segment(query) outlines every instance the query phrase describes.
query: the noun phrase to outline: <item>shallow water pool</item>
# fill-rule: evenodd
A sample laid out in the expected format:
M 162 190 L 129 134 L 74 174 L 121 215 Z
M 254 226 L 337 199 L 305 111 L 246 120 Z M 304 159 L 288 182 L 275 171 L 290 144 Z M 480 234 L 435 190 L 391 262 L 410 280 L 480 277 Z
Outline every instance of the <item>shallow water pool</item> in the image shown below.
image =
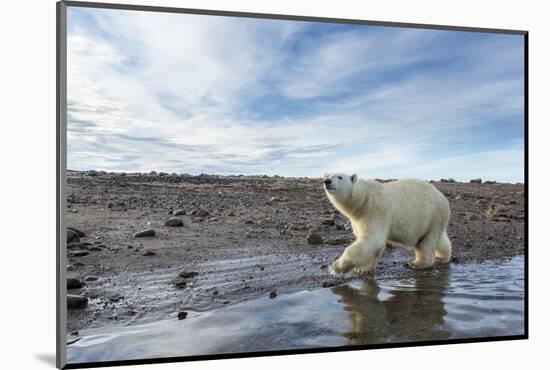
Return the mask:
M 330 288 L 280 295 L 273 299 L 266 296 L 255 300 L 207 312 L 190 312 L 187 318 L 179 321 L 175 319 L 125 327 L 112 325 L 80 332 L 77 340 L 68 346 L 67 357 L 69 363 L 125 360 L 150 358 L 297 349 L 417 341 L 516 335 L 524 335 L 524 258 L 520 256 L 505 261 L 481 263 L 457 264 L 426 271 L 416 271 L 405 278 L 366 279 Z

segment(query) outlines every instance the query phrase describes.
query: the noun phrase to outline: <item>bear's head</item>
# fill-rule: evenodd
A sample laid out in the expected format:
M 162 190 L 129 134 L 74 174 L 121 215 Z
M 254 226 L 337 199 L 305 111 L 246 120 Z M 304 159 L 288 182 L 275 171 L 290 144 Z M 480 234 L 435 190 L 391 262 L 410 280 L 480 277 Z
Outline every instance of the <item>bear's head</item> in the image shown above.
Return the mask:
M 350 175 L 339 173 L 336 174 L 325 174 L 324 179 L 324 188 L 326 193 L 338 200 L 343 201 L 347 199 L 351 196 L 354 184 L 357 180 L 357 174 Z

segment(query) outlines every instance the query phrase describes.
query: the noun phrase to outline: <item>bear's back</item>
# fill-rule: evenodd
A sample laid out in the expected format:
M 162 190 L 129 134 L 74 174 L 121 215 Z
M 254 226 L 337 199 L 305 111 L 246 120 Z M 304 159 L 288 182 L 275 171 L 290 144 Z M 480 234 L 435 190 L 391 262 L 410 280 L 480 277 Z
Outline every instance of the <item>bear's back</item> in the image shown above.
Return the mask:
M 412 228 L 416 230 L 426 230 L 436 224 L 443 226 L 447 225 L 450 215 L 449 203 L 445 196 L 434 186 L 426 181 L 414 179 L 404 179 L 385 184 L 384 185 L 388 206 L 391 210 L 394 227 L 407 229 Z

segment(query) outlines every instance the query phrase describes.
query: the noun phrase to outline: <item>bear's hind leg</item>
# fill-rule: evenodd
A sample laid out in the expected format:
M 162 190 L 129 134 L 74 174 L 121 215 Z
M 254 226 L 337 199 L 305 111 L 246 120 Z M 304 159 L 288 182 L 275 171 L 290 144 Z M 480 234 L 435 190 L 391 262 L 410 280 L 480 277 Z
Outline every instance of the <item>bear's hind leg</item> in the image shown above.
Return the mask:
M 446 231 L 442 233 L 442 234 L 439 240 L 436 245 L 435 250 L 435 261 L 438 263 L 447 263 L 450 261 L 451 257 L 452 246 Z
M 417 269 L 423 269 L 432 267 L 434 263 L 435 257 L 435 249 L 439 236 L 435 236 L 431 234 L 427 234 L 415 247 L 415 252 L 416 256 L 415 260 L 410 262 L 407 264 L 410 268 Z

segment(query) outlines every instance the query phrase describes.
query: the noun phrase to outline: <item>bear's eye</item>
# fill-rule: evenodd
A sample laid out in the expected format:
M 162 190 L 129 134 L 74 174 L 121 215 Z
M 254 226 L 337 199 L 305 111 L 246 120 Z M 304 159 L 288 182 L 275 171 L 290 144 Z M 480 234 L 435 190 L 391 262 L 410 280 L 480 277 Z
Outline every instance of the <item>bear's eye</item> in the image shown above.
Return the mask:
M 338 179 L 342 180 L 342 177 L 340 176 L 338 176 Z

